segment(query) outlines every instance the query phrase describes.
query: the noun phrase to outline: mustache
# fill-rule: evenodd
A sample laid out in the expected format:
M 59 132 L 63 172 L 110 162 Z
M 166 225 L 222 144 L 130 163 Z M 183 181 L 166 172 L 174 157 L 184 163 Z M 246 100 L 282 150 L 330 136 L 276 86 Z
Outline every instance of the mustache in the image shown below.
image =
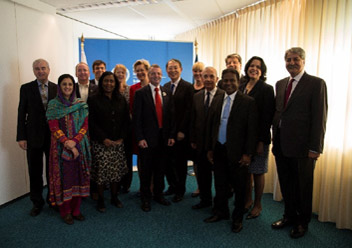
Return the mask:
M 299 66 L 295 65 L 288 65 L 287 68 L 290 69 L 296 69 L 294 68 L 299 69 Z

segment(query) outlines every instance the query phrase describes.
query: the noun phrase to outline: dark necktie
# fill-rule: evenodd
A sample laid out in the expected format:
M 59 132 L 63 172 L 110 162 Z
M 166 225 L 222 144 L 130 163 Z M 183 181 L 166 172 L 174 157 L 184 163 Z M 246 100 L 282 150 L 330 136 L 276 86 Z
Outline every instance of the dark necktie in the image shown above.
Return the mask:
M 47 97 L 46 92 L 45 85 L 43 82 L 41 85 L 41 96 L 43 104 L 45 109 L 47 109 L 48 98 Z
M 295 80 L 296 79 L 292 79 L 290 80 L 285 93 L 285 98 L 284 107 L 286 107 L 288 101 L 291 93 L 292 91 L 292 87 L 293 83 Z
M 207 115 L 209 107 L 210 99 L 210 93 L 208 90 L 207 94 L 204 106 L 205 114 Z
M 159 88 L 155 88 L 155 105 L 156 111 L 158 122 L 159 128 L 162 128 L 162 107 L 161 98 L 159 92 Z
M 171 93 L 173 96 L 174 92 L 175 84 L 173 83 L 171 83 Z

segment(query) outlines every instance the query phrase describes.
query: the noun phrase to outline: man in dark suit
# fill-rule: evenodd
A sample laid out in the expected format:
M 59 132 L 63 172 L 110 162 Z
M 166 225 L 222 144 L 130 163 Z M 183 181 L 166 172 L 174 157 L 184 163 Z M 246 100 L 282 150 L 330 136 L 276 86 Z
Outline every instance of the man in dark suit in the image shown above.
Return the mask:
M 80 63 L 76 65 L 76 74 L 78 81 L 76 85 L 76 97 L 81 99 L 86 102 L 90 96 L 92 96 L 98 92 L 98 86 L 89 82 L 89 78 L 90 74 L 88 65 L 84 62 L 80 62 Z
M 154 201 L 166 206 L 170 205 L 169 201 L 163 197 L 165 165 L 165 154 L 167 146 L 173 146 L 175 141 L 174 139 L 175 133 L 172 126 L 171 101 L 169 93 L 159 86 L 162 78 L 162 72 L 160 66 L 156 65 L 152 65 L 149 69 L 148 75 L 150 84 L 136 91 L 135 96 L 133 110 L 133 121 L 135 133 L 139 148 L 139 153 L 141 161 L 140 168 L 140 187 L 142 204 L 141 207 L 143 211 L 147 212 L 151 210 L 150 202 L 152 195 L 150 187 L 153 178 L 153 187 Z
M 38 59 L 33 62 L 33 70 L 36 80 L 22 85 L 20 91 L 20 100 L 18 110 L 17 135 L 16 139 L 20 147 L 25 151 L 26 149 L 30 183 L 30 198 L 33 203 L 33 207 L 30 213 L 31 216 L 37 216 L 41 211 L 45 203 L 42 196 L 43 188 L 43 154 L 45 154 L 46 168 L 46 179 L 48 180 L 48 171 L 50 143 L 50 131 L 47 123 L 45 114 L 48 102 L 52 99 L 56 97 L 57 91 L 57 85 L 47 80 L 50 70 L 48 62 L 43 59 Z
M 283 218 L 273 223 L 271 228 L 279 229 L 289 225 L 294 225 L 290 233 L 292 238 L 298 238 L 304 236 L 311 218 L 313 181 L 315 163 L 323 151 L 324 139 L 327 115 L 327 91 L 325 83 L 323 79 L 309 75 L 304 71 L 305 59 L 305 51 L 299 47 L 295 47 L 286 51 L 285 56 L 286 68 L 290 76 L 277 82 L 276 87 L 276 110 L 273 121 L 273 152 L 275 156 L 280 185 L 285 205 L 285 210 Z
M 201 202 L 191 207 L 194 209 L 199 209 L 211 206 L 212 204 L 212 195 L 211 191 L 212 181 L 212 165 L 207 159 L 205 147 L 205 138 L 206 122 L 210 106 L 211 106 L 215 98 L 219 97 L 223 97 L 224 91 L 216 87 L 216 85 L 218 78 L 216 69 L 212 67 L 206 67 L 202 72 L 202 78 L 204 85 L 204 89 L 195 94 L 193 98 L 191 117 L 190 140 L 192 148 L 196 150 L 197 172 L 197 179 L 200 191 L 200 201 Z
M 181 62 L 175 58 L 168 61 L 166 66 L 166 70 L 171 81 L 165 84 L 165 87 L 172 95 L 174 110 L 174 117 L 177 136 L 175 146 L 170 149 L 170 158 L 169 165 L 167 168 L 166 174 L 169 185 L 169 189 L 164 193 L 167 195 L 175 194 L 171 201 L 178 202 L 182 200 L 186 189 L 187 166 L 188 154 L 190 150 L 189 139 L 189 134 L 190 116 L 194 90 L 191 84 L 181 78 L 182 66 Z
M 92 67 L 93 73 L 95 76 L 95 78 L 90 80 L 90 84 L 98 85 L 99 81 L 99 80 L 101 76 L 106 70 L 106 63 L 104 61 L 100 60 L 95 60 L 93 63 Z
M 241 85 L 243 83 L 244 77 L 245 76 L 241 75 L 242 63 L 242 59 L 240 55 L 236 53 L 232 53 L 234 54 L 229 54 L 225 59 L 226 68 L 231 68 L 237 71 L 239 71 L 238 72 L 240 76 L 240 81 L 239 85 Z M 217 85 L 220 89 L 223 89 L 222 82 L 222 80 L 220 79 Z
M 239 75 L 237 71 L 233 69 L 225 69 L 222 74 L 223 85 L 225 92 L 222 97 L 219 97 L 213 100 L 213 104 L 209 110 L 209 114 L 207 126 L 206 143 L 209 161 L 214 164 L 214 171 L 216 195 L 214 199 L 214 215 L 204 220 L 205 222 L 210 223 L 229 218 L 228 195 L 228 187 L 230 183 L 233 188 L 235 193 L 234 210 L 232 214 L 232 231 L 238 234 L 242 229 L 242 223 L 244 211 L 245 198 L 245 194 L 248 166 L 251 161 L 251 156 L 255 153 L 256 138 L 257 116 L 256 107 L 254 99 L 238 91 L 239 81 Z

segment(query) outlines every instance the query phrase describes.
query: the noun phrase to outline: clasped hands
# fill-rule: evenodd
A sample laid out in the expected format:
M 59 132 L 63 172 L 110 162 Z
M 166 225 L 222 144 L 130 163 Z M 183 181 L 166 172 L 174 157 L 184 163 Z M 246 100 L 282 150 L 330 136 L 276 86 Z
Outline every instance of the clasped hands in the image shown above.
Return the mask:
M 104 139 L 103 143 L 106 147 L 115 146 L 119 145 L 123 143 L 123 139 L 119 139 L 115 141 L 111 140 L 107 138 L 105 139 Z
M 144 148 L 148 148 L 148 145 L 146 140 L 144 138 L 142 141 L 141 139 L 138 143 L 138 146 L 143 149 Z M 167 147 L 168 146 L 173 146 L 175 142 L 175 140 L 173 139 L 168 139 Z
M 79 155 L 78 149 L 76 147 L 76 142 L 72 140 L 68 140 L 64 142 L 64 147 L 69 150 L 73 153 L 73 159 L 76 159 Z
M 241 160 L 239 162 L 240 166 L 248 166 L 251 162 L 251 157 L 249 155 L 243 154 Z M 214 164 L 214 157 L 213 159 L 214 154 L 213 151 L 208 151 L 207 153 L 207 157 L 208 161 L 212 164 Z

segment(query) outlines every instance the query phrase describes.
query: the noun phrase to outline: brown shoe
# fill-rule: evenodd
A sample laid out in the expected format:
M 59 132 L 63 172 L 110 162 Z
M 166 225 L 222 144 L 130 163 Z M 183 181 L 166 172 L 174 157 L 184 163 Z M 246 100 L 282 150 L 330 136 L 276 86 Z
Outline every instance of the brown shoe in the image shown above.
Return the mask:
M 68 214 L 64 216 L 63 219 L 66 224 L 70 225 L 74 224 L 74 222 L 73 218 L 71 214 Z

